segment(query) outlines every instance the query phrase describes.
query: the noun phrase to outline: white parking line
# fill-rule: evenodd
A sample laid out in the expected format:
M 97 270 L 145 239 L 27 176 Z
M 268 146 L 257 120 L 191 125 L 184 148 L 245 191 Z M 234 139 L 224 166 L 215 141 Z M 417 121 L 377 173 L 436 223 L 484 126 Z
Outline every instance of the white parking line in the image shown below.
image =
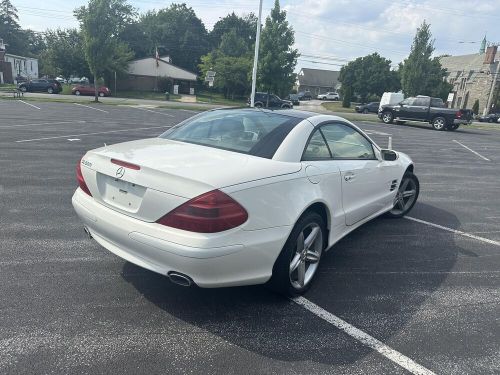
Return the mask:
M 26 102 L 22 100 L 18 100 L 21 102 L 27 105 L 37 109 L 39 110 L 42 109 L 32 104 Z
M 483 156 L 477 152 L 473 150 L 465 145 L 461 143 L 456 140 L 454 140 L 452 141 L 460 145 L 466 149 L 470 151 L 484 160 L 488 161 L 492 161 L 491 160 Z
M 375 338 L 357 328 L 340 318 L 303 297 L 297 297 L 292 299 L 292 301 L 303 307 L 317 316 L 331 324 L 365 345 L 371 348 L 390 360 L 413 374 L 426 375 L 435 375 L 435 373 L 420 365 L 411 359 L 391 348 Z
M 34 126 L 53 125 L 67 124 L 76 123 L 86 123 L 86 121 L 66 121 L 62 122 L 50 122 L 44 123 L 26 124 L 14 125 L 0 126 L 0 129 L 9 128 L 23 127 L 30 126 Z
M 500 242 L 486 238 L 482 237 L 469 233 L 454 229 L 430 222 L 419 219 L 413 217 L 405 216 L 406 219 L 420 223 L 437 228 L 460 235 L 477 240 L 483 242 L 497 246 L 500 246 Z
M 75 105 L 88 108 L 98 111 L 106 113 L 108 113 L 110 112 L 100 109 L 85 105 L 77 103 L 72 103 Z
M 128 107 L 137 109 L 149 112 L 166 116 L 171 117 L 176 117 L 172 115 L 167 113 L 154 111 L 149 109 L 139 107 L 135 106 L 128 106 Z
M 66 138 L 83 136 L 94 135 L 114 133 L 121 132 L 129 131 L 144 130 L 150 129 L 167 128 L 171 127 L 173 125 L 164 125 L 162 126 L 149 127 L 139 128 L 123 129 L 119 130 L 115 130 L 100 132 L 88 133 L 80 134 L 64 135 L 60 136 L 48 137 L 33 139 L 17 140 L 16 143 L 20 143 L 36 141 L 62 138 Z

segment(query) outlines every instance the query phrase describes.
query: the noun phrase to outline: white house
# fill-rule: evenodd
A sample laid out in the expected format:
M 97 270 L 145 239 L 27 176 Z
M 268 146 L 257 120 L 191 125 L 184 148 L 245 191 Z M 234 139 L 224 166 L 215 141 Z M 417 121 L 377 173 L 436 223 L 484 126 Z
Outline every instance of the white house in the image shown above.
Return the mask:
M 35 79 L 39 78 L 38 63 L 38 59 L 9 54 L 4 54 L 4 62 L 10 63 L 12 71 L 12 76 L 15 81 L 18 75 L 19 76 L 29 79 Z

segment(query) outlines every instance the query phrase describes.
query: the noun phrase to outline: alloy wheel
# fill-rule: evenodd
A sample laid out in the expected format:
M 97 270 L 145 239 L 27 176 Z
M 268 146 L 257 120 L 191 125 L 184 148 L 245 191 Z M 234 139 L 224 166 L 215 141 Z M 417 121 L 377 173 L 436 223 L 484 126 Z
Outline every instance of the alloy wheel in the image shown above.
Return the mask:
M 417 187 L 415 182 L 412 178 L 408 177 L 404 177 L 396 194 L 394 201 L 394 207 L 390 212 L 394 215 L 403 215 L 411 208 L 415 201 L 417 196 Z
M 445 127 L 445 123 L 444 119 L 440 118 L 434 120 L 433 125 L 436 130 L 441 130 Z
M 312 279 L 318 267 L 321 256 L 323 244 L 323 236 L 321 228 L 317 223 L 311 223 L 302 230 L 297 239 L 296 250 L 289 267 L 289 275 L 292 286 L 296 289 L 303 289 Z

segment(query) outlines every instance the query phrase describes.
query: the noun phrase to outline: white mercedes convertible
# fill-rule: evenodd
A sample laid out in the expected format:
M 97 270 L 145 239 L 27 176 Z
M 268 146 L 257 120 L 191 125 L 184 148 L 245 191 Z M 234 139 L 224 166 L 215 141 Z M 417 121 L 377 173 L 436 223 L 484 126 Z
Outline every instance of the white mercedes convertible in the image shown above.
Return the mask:
M 419 186 L 411 159 L 403 153 L 381 149 L 362 130 L 343 118 L 291 110 L 226 109 L 204 112 L 174 126 L 157 138 L 138 140 L 99 148 L 86 153 L 77 167 L 77 177 L 79 185 L 72 199 L 74 208 L 84 224 L 86 233 L 111 252 L 132 263 L 167 276 L 175 283 L 187 286 L 194 284 L 206 288 L 268 283 L 272 288 L 288 295 L 299 295 L 309 288 L 325 252 L 344 236 L 364 223 L 382 214 L 392 217 L 402 217 L 410 211 L 418 198 Z

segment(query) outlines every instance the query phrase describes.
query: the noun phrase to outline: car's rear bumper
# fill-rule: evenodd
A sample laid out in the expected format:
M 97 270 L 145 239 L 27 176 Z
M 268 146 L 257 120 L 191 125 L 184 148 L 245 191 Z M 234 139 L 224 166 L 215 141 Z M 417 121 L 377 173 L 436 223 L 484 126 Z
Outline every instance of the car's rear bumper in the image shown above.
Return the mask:
M 253 231 L 246 231 L 239 228 L 215 234 L 207 234 L 193 233 L 163 226 L 159 224 L 142 221 L 117 212 L 99 203 L 78 188 L 72 199 L 74 209 L 94 239 L 106 249 L 124 259 L 139 266 L 164 275 L 172 271 L 188 275 L 199 287 L 219 287 L 258 284 L 265 283 L 271 276 L 274 263 L 284 244 L 291 228 L 286 226 Z

